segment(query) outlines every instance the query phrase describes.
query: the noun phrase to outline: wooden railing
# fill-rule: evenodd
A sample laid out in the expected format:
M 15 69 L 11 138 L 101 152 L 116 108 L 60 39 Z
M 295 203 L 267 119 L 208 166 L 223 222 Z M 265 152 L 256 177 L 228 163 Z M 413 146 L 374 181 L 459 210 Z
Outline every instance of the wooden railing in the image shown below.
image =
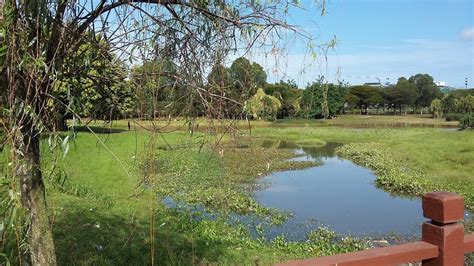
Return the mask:
M 422 265 L 439 266 L 460 266 L 464 265 L 464 254 L 474 251 L 474 234 L 464 235 L 464 226 L 460 222 L 464 217 L 464 199 L 457 194 L 444 192 L 436 192 L 424 195 L 422 199 L 423 216 L 431 220 L 422 224 L 422 241 L 405 244 L 367 250 L 324 257 L 292 261 L 281 264 L 279 265 L 331 265 L 346 266 L 397 265 L 405 263 L 422 261 Z

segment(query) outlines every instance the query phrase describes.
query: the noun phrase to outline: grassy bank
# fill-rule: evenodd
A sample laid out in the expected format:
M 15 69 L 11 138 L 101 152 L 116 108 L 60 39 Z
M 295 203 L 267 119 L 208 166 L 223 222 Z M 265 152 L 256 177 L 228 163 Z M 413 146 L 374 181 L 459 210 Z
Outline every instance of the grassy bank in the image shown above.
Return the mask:
M 144 132 L 124 132 L 107 135 L 98 134 L 99 140 L 91 134 L 80 132 L 67 156 L 61 160 L 58 166 L 66 177 L 65 185 L 58 187 L 49 186 L 48 194 L 53 212 L 54 232 L 59 262 L 64 265 L 75 264 L 122 265 L 139 264 L 148 264 L 153 260 L 162 264 L 195 264 L 206 263 L 229 264 L 269 264 L 296 258 L 333 254 L 360 249 L 366 244 L 349 238 L 337 241 L 334 232 L 324 229 L 314 231 L 304 243 L 289 242 L 280 237 L 268 242 L 261 239 L 253 239 L 245 226 L 231 225 L 226 218 L 228 214 L 253 215 L 271 224 L 285 218 L 283 214 L 263 207 L 257 204 L 242 185 L 253 184 L 258 177 L 277 170 L 304 167 L 303 163 L 290 163 L 285 160 L 294 156 L 290 151 L 256 148 L 235 148 L 248 146 L 248 141 L 208 147 L 200 145 L 203 136 L 177 132 L 154 137 Z M 166 208 L 160 197 L 171 197 L 184 206 L 177 209 Z M 198 204 L 205 207 L 206 212 L 191 212 L 185 203 Z M 84 193 L 77 194 L 75 188 L 80 185 Z M 217 219 L 208 219 L 208 212 L 216 215 Z M 45 142 L 42 150 L 47 150 Z
M 470 193 L 474 193 L 474 151 L 474 131 L 457 131 L 429 128 L 380 128 L 359 129 L 332 127 L 310 127 L 298 128 L 300 127 L 279 129 L 267 128 L 255 129 L 252 133 L 256 136 L 269 137 L 299 141 L 306 140 L 318 140 L 342 142 L 346 144 L 355 143 L 374 145 L 385 152 L 402 167 L 405 167 L 424 174 L 424 178 L 440 184 L 449 183 L 466 182 L 472 185 L 467 188 Z
M 256 179 L 273 171 L 308 166 L 300 163 L 290 163 L 285 160 L 294 156 L 290 151 L 270 146 L 263 150 L 264 143 L 249 144 L 249 136 L 256 137 L 253 142 L 267 138 L 293 140 L 301 145 L 322 145 L 330 141 L 347 144 L 339 150 L 340 154 L 372 169 L 379 175 L 378 184 L 392 192 L 419 195 L 428 190 L 447 189 L 463 194 L 471 206 L 474 193 L 474 131 L 456 131 L 434 128 L 398 127 L 399 119 L 407 119 L 403 123 L 427 123 L 431 126 L 445 126 L 445 122 L 422 117 L 375 117 L 345 116 L 336 121 L 284 120 L 273 123 L 256 121 L 233 123 L 226 120 L 225 124 L 238 129 L 232 138 L 227 134 L 219 145 L 220 134 L 211 135 L 200 133 L 208 124 L 204 121 L 196 121 L 189 126 L 185 121 L 160 121 L 161 128 L 168 133 L 153 135 L 142 129 L 151 123 L 139 124 L 132 123 L 130 132 L 126 121 L 118 121 L 110 126 L 95 122 L 89 125 L 98 133 L 80 132 L 70 147 L 66 157 L 60 156 L 51 176 L 53 154 L 49 152 L 46 135 L 43 142 L 44 167 L 48 182 L 47 190 L 59 263 L 65 265 L 74 264 L 114 265 L 167 264 L 270 264 L 291 259 L 333 254 L 363 248 L 366 243 L 349 238 L 340 239 L 332 232 L 326 229 L 315 230 L 304 243 L 289 242 L 279 236 L 268 243 L 262 239 L 253 239 L 245 226 L 230 224 L 227 219 L 229 214 L 252 215 L 269 223 L 280 222 L 286 215 L 259 205 L 251 197 L 247 188 L 255 183 Z M 166 207 L 161 197 L 172 197 L 180 207 L 176 209 Z M 209 219 L 209 213 L 218 218 Z M 376 128 L 364 128 L 373 124 Z M 203 207 L 191 209 L 195 205 Z
M 183 117 L 171 119 L 158 119 L 154 121 L 130 120 L 120 120 L 110 123 L 106 123 L 102 121 L 90 121 L 84 120 L 83 123 L 88 125 L 94 130 L 105 133 L 109 131 L 116 132 L 120 132 L 127 131 L 129 122 L 131 130 L 141 130 L 155 128 L 159 128 L 162 132 L 169 132 L 177 130 L 191 131 L 210 131 L 214 130 L 221 131 L 232 129 L 249 130 L 259 128 L 282 128 L 305 127 L 328 127 L 365 128 L 401 128 L 412 127 L 445 128 L 458 128 L 459 122 L 455 121 L 447 121 L 444 119 L 434 119 L 429 115 L 406 115 L 400 116 L 378 115 L 367 116 L 365 115 L 343 115 L 332 119 L 326 120 L 304 119 L 283 119 L 271 122 L 260 120 L 253 120 L 249 121 L 243 120 L 218 120 L 211 121 L 205 118 L 188 119 Z M 83 131 L 88 131 L 85 127 Z

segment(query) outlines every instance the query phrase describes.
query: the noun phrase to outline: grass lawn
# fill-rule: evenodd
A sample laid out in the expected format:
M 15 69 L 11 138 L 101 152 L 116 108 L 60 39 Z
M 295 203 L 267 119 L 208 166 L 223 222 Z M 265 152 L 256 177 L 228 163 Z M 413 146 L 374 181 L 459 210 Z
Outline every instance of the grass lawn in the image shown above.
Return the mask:
M 191 131 L 185 121 L 158 122 L 167 133 L 153 135 L 142 129 L 153 125 L 149 123 L 132 123 L 132 130 L 128 131 L 127 120 L 113 122 L 111 134 L 80 132 L 72 143 L 66 156 L 60 158 L 57 167 L 66 181 L 64 186 L 52 186 L 55 182 L 49 181 L 47 193 L 54 224 L 53 228 L 59 264 L 130 265 L 157 263 L 162 264 L 269 264 L 290 259 L 332 254 L 365 248 L 366 243 L 350 238 L 335 242 L 333 232 L 323 230 L 314 232 L 306 243 L 293 243 L 278 237 L 271 242 L 251 238 L 245 228 L 229 225 L 224 219 L 210 220 L 189 211 L 166 208 L 157 196 L 170 196 L 184 203 L 196 203 L 224 217 L 229 213 L 249 214 L 261 217 L 271 217 L 272 222 L 282 219 L 282 214 L 258 205 L 241 185 L 252 184 L 258 177 L 273 171 L 306 166 L 284 160 L 293 156 L 290 151 L 256 148 L 236 150 L 232 147 L 245 145 L 247 136 L 292 140 L 308 143 L 341 142 L 347 144 L 340 152 L 358 162 L 375 170 L 389 172 L 388 179 L 398 189 L 408 188 L 407 181 L 422 184 L 404 192 L 415 195 L 423 189 L 447 186 L 450 190 L 474 196 L 474 131 L 457 131 L 440 128 L 418 128 L 407 125 L 443 126 L 454 124 L 419 116 L 386 117 L 343 116 L 337 119 L 325 121 L 303 120 L 282 120 L 274 123 L 257 121 L 249 123 L 240 121 L 232 125 L 240 129 L 234 137 L 225 136 L 219 145 L 214 142 L 221 137 L 220 132 L 212 136 L 199 132 L 209 126 L 209 121 L 196 120 Z M 51 155 L 45 138 L 42 148 L 45 172 L 49 174 Z M 94 122 L 89 125 L 97 132 L 104 132 L 102 123 Z M 360 155 L 360 151 L 371 155 L 372 160 Z M 233 123 L 225 120 L 225 125 Z M 369 124 L 376 128 L 366 128 Z

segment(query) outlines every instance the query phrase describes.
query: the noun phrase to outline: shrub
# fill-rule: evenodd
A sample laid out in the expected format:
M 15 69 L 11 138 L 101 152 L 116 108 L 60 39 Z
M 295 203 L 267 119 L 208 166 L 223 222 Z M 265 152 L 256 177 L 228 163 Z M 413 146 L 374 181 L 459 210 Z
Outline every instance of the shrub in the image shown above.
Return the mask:
M 260 88 L 254 96 L 250 100 L 246 102 L 244 109 L 246 113 L 257 119 L 263 119 L 272 120 L 276 119 L 276 115 L 278 111 L 281 107 L 281 103 L 276 97 L 268 95 Z
M 446 114 L 445 117 L 446 121 L 460 121 L 463 116 L 463 114 L 457 113 L 448 113 L 450 114 Z
M 433 115 L 433 118 L 440 118 L 442 115 L 442 107 L 441 100 L 437 99 L 434 99 L 431 103 L 430 110 Z
M 472 113 L 470 113 L 465 115 L 460 119 L 459 126 L 461 129 L 474 128 L 474 114 Z

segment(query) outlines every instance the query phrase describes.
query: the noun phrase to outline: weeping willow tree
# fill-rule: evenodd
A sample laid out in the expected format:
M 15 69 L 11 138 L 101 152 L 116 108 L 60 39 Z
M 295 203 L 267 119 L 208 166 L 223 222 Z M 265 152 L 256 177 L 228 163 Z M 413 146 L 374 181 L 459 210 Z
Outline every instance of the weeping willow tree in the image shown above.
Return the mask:
M 56 258 L 45 192 L 45 176 L 41 167 L 40 140 L 43 132 L 50 130 L 58 116 L 49 107 L 52 100 L 74 114 L 73 105 L 54 96 L 54 88 L 67 77 L 87 75 L 93 66 L 90 62 L 94 58 L 81 58 L 84 63 L 74 64 L 74 56 L 81 45 L 102 41 L 108 44 L 116 59 L 122 62 L 147 62 L 164 59 L 172 61 L 176 68 L 173 72 L 161 71 L 152 74 L 170 77 L 187 93 L 186 99 L 201 100 L 201 104 L 205 109 L 212 98 L 220 95 L 207 95 L 203 78 L 212 66 L 227 55 L 240 49 L 249 50 L 256 46 L 276 50 L 284 36 L 289 34 L 296 35 L 311 41 L 310 37 L 298 28 L 285 22 L 288 9 L 299 4 L 297 1 L 257 1 L 249 0 L 228 2 L 223 0 L 64 0 L 3 0 L 3 19 L 1 24 L 2 40 L 0 49 L 2 73 L 2 93 L 5 97 L 6 121 L 2 122 L 9 151 L 9 165 L 6 176 L 1 182 L 8 193 L 1 193 L 8 203 L 1 206 L 17 207 L 19 211 L 4 211 L 4 220 L 10 214 L 24 213 L 24 226 L 16 236 L 16 245 L 21 252 L 21 258 L 34 265 L 56 265 Z M 62 145 L 50 144 L 67 150 L 68 137 L 62 138 L 56 138 Z M 21 233 L 24 233 L 26 241 L 22 243 Z M 324 2 L 318 3 L 324 12 Z M 4 232 L 2 238 L 12 236 Z
M 259 88 L 256 93 L 252 98 L 247 101 L 244 107 L 244 111 L 251 116 L 256 119 L 262 119 L 275 120 L 277 113 L 281 107 L 281 102 L 275 97 L 264 93 L 263 89 Z

